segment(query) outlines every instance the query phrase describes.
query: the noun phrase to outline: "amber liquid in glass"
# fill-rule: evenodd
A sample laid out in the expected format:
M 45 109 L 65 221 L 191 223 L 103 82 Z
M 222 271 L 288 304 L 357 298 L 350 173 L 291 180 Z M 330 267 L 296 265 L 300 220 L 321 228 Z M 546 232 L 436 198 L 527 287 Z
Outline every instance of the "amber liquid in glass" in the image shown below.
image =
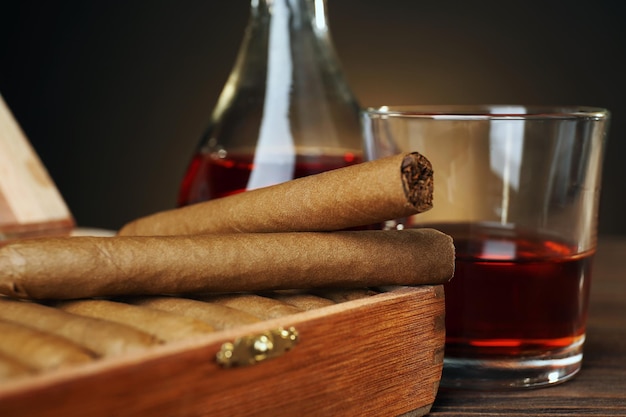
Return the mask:
M 472 358 L 519 355 L 535 355 L 564 348 L 583 340 L 586 322 L 593 252 L 577 253 L 571 245 L 547 236 L 525 233 L 519 230 L 483 225 L 436 225 L 432 226 L 453 236 L 456 250 L 456 268 L 454 278 L 445 285 L 446 309 L 446 356 Z
M 249 178 L 254 167 L 252 155 L 236 155 L 225 158 L 215 158 L 210 154 L 198 153 L 193 159 L 181 185 L 178 202 L 178 206 L 183 206 L 246 191 Z M 349 152 L 339 156 L 323 155 L 307 156 L 299 154 L 296 158 L 295 167 L 284 167 L 294 171 L 290 174 L 294 179 L 338 168 L 356 164 L 362 162 L 361 156 Z

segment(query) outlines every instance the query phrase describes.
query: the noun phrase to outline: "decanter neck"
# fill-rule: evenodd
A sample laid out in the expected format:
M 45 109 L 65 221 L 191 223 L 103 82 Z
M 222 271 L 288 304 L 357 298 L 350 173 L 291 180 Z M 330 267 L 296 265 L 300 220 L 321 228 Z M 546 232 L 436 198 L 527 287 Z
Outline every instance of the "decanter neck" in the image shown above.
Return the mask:
M 313 30 L 319 34 L 324 33 L 328 30 L 326 0 L 251 0 L 251 17 L 253 20 L 258 19 L 269 19 L 277 14 L 286 12 L 289 16 L 290 24 L 293 28 L 300 28 L 303 26 L 310 26 Z

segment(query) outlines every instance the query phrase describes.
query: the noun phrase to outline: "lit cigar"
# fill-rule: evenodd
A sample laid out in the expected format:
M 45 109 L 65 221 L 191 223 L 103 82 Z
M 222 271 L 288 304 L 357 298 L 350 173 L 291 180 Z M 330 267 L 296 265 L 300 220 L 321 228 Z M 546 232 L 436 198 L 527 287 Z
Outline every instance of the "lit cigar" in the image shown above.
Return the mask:
M 415 230 L 213 234 L 198 236 L 142 236 L 53 238 L 18 241 L 0 248 L 0 293 L 13 297 L 40 299 L 64 299 L 119 295 L 168 294 L 211 292 L 232 292 L 339 287 L 344 288 L 358 288 L 371 286 L 439 284 L 450 280 L 454 269 L 454 249 L 451 237 L 433 229 L 413 229 Z
M 410 153 L 359 164 L 297 179 L 276 185 L 159 213 L 133 221 L 119 231 L 119 235 L 176 235 L 239 232 L 290 232 L 339 230 L 384 222 L 388 220 L 410 216 L 432 208 L 433 188 L 433 171 L 430 162 L 419 153 Z

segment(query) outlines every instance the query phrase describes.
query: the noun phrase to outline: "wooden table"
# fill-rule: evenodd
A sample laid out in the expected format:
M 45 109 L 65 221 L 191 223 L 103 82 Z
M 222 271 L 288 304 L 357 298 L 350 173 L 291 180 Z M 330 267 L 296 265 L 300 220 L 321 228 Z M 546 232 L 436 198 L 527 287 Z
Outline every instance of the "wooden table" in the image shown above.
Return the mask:
M 582 370 L 575 378 L 562 384 L 546 388 L 512 391 L 488 392 L 440 389 L 429 416 L 626 416 L 626 238 L 610 237 L 601 237 L 594 266 L 587 333 Z

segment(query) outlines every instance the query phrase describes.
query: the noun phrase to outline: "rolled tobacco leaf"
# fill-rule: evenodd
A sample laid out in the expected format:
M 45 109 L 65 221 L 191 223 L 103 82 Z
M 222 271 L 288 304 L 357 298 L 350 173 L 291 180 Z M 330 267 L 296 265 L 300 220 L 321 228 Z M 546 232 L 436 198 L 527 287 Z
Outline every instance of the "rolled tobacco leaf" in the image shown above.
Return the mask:
M 402 154 L 333 170 L 271 186 L 154 214 L 134 221 L 126 225 L 119 231 L 119 235 L 177 235 L 236 232 L 290 232 L 339 230 L 384 222 L 388 220 L 410 216 L 432 208 L 433 190 L 433 169 L 427 158 L 415 152 L 408 154 Z
M 15 358 L 7 356 L 1 353 L 0 354 L 0 385 L 5 381 L 9 381 L 21 377 L 32 375 L 35 371 L 31 368 L 27 366 Z
M 138 297 L 126 297 L 124 301 L 141 306 L 157 309 L 195 319 L 202 321 L 220 330 L 258 322 L 261 321 L 258 317 L 252 315 L 244 311 L 235 309 L 221 304 L 205 302 L 193 299 L 183 297 L 167 296 L 140 296 Z
M 134 328 L 107 321 L 79 316 L 62 311 L 55 308 L 31 302 L 13 300 L 6 297 L 0 297 L 0 319 L 31 327 L 43 332 L 50 333 L 67 339 L 77 344 L 99 356 L 114 356 L 122 353 L 143 351 L 148 347 L 160 343 L 157 339 L 144 332 L 139 331 Z
M 93 361 L 96 357 L 93 353 L 65 338 L 26 326 L 0 319 L 0 355 L 12 358 L 37 371 L 55 369 Z
M 220 295 L 206 296 L 200 299 L 207 302 L 220 304 L 231 307 L 238 310 L 246 312 L 262 319 L 268 319 L 285 316 L 305 311 L 292 305 L 279 300 L 262 296 L 255 294 L 227 294 L 225 295 Z
M 212 333 L 215 329 L 204 322 L 187 317 L 150 308 L 146 308 L 115 301 L 98 299 L 85 299 L 60 302 L 56 304 L 57 308 L 81 317 L 100 319 L 131 327 L 150 334 L 163 341 L 168 342 L 182 340 Z
M 186 236 L 138 236 L 49 238 L 19 241 L 0 248 L 0 293 L 13 297 L 39 299 L 65 299 L 120 295 L 172 294 L 211 292 L 231 292 L 338 287 L 345 288 L 391 285 L 439 284 L 450 280 L 454 269 L 454 249 L 451 237 L 433 229 L 408 229 L 388 231 L 376 230 L 364 231 L 269 233 L 241 233 Z

